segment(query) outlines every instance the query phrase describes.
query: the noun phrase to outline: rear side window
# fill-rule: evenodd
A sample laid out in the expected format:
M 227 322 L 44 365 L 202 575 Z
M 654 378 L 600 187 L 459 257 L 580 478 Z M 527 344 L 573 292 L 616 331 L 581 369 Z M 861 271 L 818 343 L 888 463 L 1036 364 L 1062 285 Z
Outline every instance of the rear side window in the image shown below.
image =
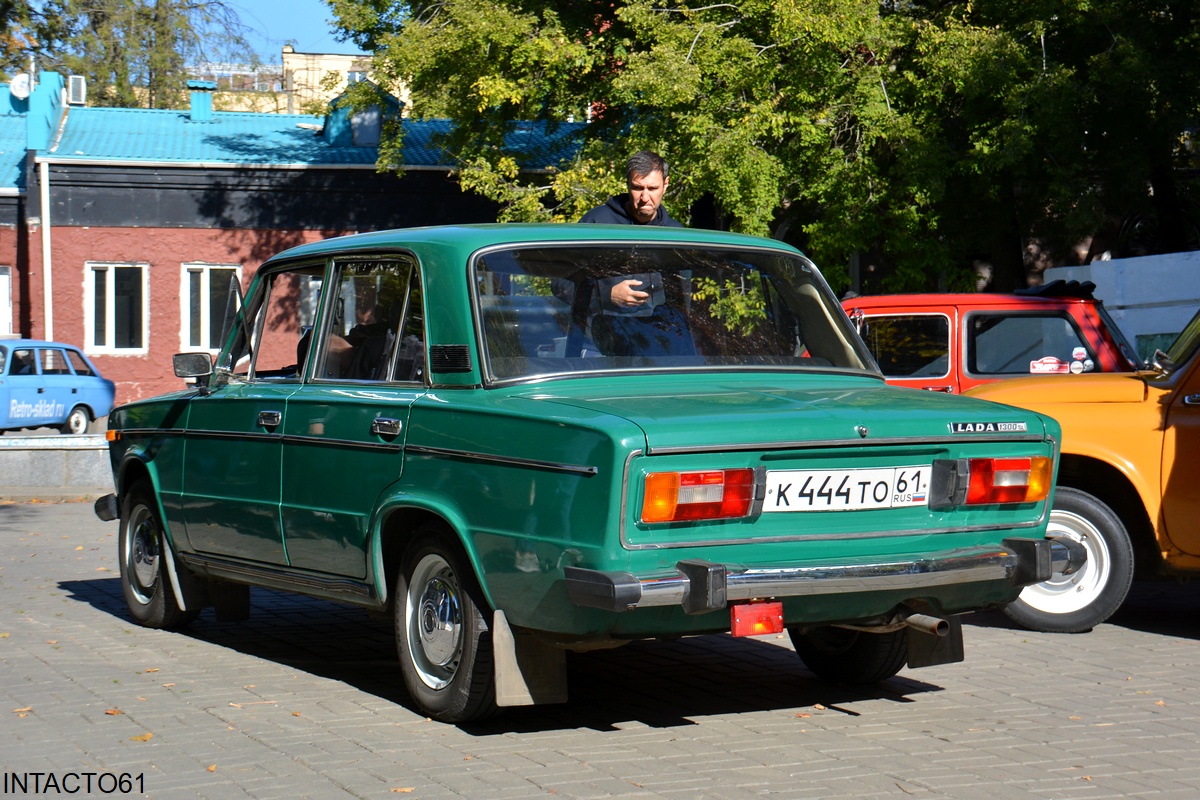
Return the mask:
M 94 376 L 96 373 L 85 359 L 76 351 L 68 350 L 65 353 L 76 375 Z
M 860 327 L 862 336 L 884 375 L 888 377 L 942 377 L 949 373 L 949 318 L 943 315 L 914 315 L 868 316 Z
M 986 375 L 1053 374 L 1089 372 L 1096 369 L 1096 356 L 1067 314 L 1035 314 L 1009 315 L 977 313 L 969 316 L 967 322 L 967 371 L 973 374 Z

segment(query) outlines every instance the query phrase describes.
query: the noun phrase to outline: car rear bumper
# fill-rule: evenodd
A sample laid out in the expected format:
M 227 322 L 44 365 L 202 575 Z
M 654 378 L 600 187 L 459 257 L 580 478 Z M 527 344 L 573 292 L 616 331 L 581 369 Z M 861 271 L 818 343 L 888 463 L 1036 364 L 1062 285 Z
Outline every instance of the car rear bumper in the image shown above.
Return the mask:
M 1016 587 L 1047 581 L 1054 573 L 1069 573 L 1079 568 L 1087 557 L 1082 547 L 1048 539 L 1008 538 L 999 547 L 951 550 L 912 560 L 867 563 L 747 569 L 695 559 L 677 562 L 674 573 L 642 576 L 620 571 L 601 571 L 567 566 L 564 571 L 569 595 L 574 605 L 617 612 L 656 606 L 682 606 L 686 613 L 697 614 L 725 608 L 730 602 L 755 598 L 777 598 L 900 590 L 921 590 L 935 587 L 978 582 L 1005 581 Z

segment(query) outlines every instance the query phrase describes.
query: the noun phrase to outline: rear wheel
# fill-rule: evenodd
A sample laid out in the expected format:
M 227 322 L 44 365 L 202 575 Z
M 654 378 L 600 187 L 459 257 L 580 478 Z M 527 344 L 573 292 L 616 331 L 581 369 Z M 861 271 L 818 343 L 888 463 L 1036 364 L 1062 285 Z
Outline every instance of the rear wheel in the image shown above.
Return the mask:
M 90 418 L 86 408 L 82 406 L 75 406 L 71 410 L 63 424 L 60 427 L 60 432 L 64 434 L 81 434 L 86 433 Z
M 397 579 L 394 607 L 396 641 L 403 677 L 409 694 L 426 714 L 441 721 L 459 723 L 482 718 L 495 712 L 494 668 L 491 633 L 485 612 L 486 606 L 469 565 L 450 531 L 439 525 L 422 527 L 404 554 Z
M 1129 591 L 1134 571 L 1133 547 L 1125 526 L 1109 507 L 1091 494 L 1071 488 L 1058 487 L 1047 531 L 1048 536 L 1073 539 L 1087 550 L 1087 559 L 1080 569 L 1069 575 L 1056 574 L 1046 581 L 1023 589 L 1018 599 L 1005 608 L 1005 613 L 1020 625 L 1037 631 L 1070 633 L 1089 630 L 1109 618 L 1120 606 Z
M 199 609 L 181 610 L 176 601 L 167 572 L 167 559 L 173 557 L 166 540 L 152 489 L 145 480 L 133 486 L 124 499 L 120 521 L 119 542 L 119 567 L 123 592 L 132 616 L 139 624 L 154 628 L 173 629 L 185 626 L 196 618 Z
M 822 680 L 846 684 L 871 684 L 891 678 L 905 666 L 907 659 L 907 631 L 903 629 L 886 633 L 872 633 L 831 626 L 826 626 L 804 631 L 797 628 L 788 628 L 794 648 L 807 667 Z

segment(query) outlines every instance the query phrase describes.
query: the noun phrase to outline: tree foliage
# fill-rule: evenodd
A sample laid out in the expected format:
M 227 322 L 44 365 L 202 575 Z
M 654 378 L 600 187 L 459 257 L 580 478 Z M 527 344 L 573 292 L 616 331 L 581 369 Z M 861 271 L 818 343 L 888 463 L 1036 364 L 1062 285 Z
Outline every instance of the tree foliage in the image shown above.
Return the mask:
M 410 87 L 415 115 L 452 118 L 458 125 L 447 147 L 455 154 L 463 186 L 503 202 L 508 219 L 572 219 L 621 186 L 623 159 L 635 149 L 656 149 L 674 164 L 668 206 L 680 218 L 702 200 L 716 210 L 708 224 L 794 240 L 823 262 L 836 283 L 845 281 L 836 268 L 856 253 L 883 278 L 873 289 L 973 285 L 976 264 L 989 265 L 997 289 L 1021 284 L 1032 254 L 1063 264 L 1080 242 L 1119 253 L 1197 246 L 1192 186 L 1181 178 L 1191 156 L 1187 132 L 1200 106 L 1200 25 L 1190 0 L 640 0 L 328 0 L 347 37 L 374 55 L 375 74 Z M 548 164 L 545 179 L 530 179 L 505 145 L 505 134 L 522 121 L 589 120 L 581 150 L 571 163 Z M 397 163 L 394 139 L 380 163 Z
M 185 98 L 186 66 L 209 61 L 238 61 L 251 63 L 257 60 L 245 37 L 245 28 L 232 6 L 220 0 L 43 0 L 27 4 L 20 26 L 20 45 L 5 56 L 13 66 L 34 57 L 38 69 L 85 76 L 89 87 L 89 103 L 101 106 L 175 108 Z

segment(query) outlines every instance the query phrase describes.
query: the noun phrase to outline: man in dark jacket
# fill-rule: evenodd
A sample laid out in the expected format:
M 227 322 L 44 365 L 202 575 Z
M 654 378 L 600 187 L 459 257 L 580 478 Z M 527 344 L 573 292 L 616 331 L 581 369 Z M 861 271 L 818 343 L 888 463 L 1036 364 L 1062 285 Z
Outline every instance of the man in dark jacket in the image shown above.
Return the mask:
M 627 163 L 626 177 L 628 192 L 608 199 L 606 203 L 589 211 L 580 219 L 580 223 L 615 224 L 633 224 L 672 227 L 683 227 L 681 223 L 671 217 L 661 205 L 662 199 L 669 184 L 669 168 L 666 160 L 652 151 L 640 151 L 632 156 Z M 608 296 L 612 305 L 619 308 L 634 308 L 644 303 L 651 295 L 642 289 L 651 289 L 635 279 L 627 279 L 613 285 Z
M 669 184 L 669 170 L 667 162 L 658 154 L 648 151 L 640 151 L 632 156 L 627 163 L 626 175 L 628 192 L 608 199 L 606 203 L 591 210 L 580 219 L 580 223 L 619 224 L 636 224 L 675 227 L 682 227 L 681 223 L 670 217 L 660 203 Z

